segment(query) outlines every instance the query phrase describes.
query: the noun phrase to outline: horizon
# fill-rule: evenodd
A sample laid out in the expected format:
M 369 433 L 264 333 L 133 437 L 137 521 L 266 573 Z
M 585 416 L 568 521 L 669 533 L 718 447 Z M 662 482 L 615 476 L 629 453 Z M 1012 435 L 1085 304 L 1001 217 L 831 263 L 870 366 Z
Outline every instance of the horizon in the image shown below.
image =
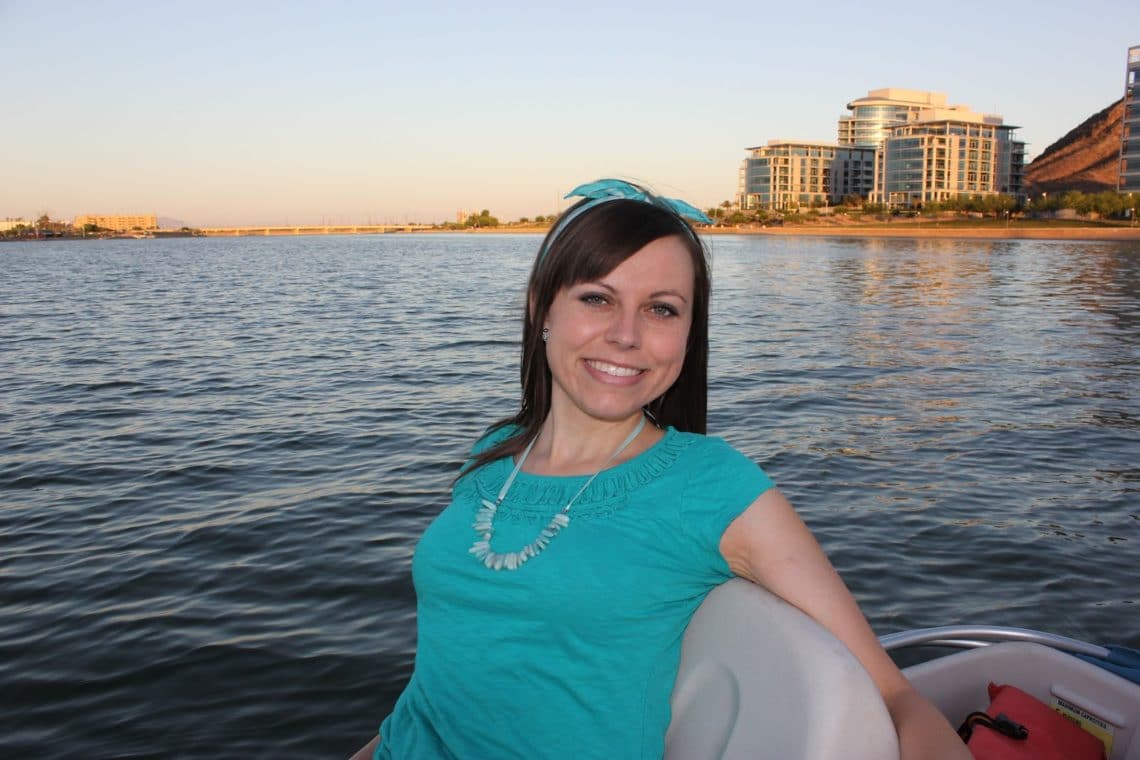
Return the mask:
M 251 2 L 236 7 L 214 0 L 188 7 L 110 1 L 97 9 L 72 1 L 43 6 L 28 0 L 0 1 L 0 24 L 8 30 L 0 62 L 13 76 L 0 138 L 9 149 L 0 184 L 0 218 L 71 220 L 80 215 L 151 214 L 190 227 L 437 223 L 486 209 L 502 222 L 560 213 L 570 204 L 561 197 L 574 185 L 603 176 L 626 177 L 705 209 L 735 198 L 737 171 L 748 147 L 781 138 L 835 143 L 837 122 L 849 102 L 885 86 L 945 93 L 950 103 L 1001 116 L 1027 144 L 1027 161 L 1123 95 L 1127 49 L 1139 41 L 1140 5 L 1122 0 L 1095 0 L 1077 12 L 1054 0 L 1026 9 L 967 1 L 948 9 L 890 1 L 859 18 L 829 0 L 805 17 L 794 7 L 764 11 L 733 1 L 698 14 L 680 3 L 580 3 L 568 12 L 505 2 L 475 8 L 433 1 L 410 7 L 352 2 L 327 5 Z

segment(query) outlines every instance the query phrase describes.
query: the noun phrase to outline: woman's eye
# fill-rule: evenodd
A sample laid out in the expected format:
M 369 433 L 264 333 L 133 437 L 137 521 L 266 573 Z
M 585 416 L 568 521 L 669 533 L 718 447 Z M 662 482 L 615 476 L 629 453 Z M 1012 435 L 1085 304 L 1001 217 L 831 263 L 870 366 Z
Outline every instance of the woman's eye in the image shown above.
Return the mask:
M 606 303 L 606 298 L 602 295 L 594 293 L 588 293 L 580 296 L 581 303 L 582 302 L 589 305 L 601 305 Z
M 665 317 L 668 316 L 677 316 L 679 312 L 672 305 L 661 303 L 660 304 L 656 304 L 651 307 L 651 311 L 656 315 Z

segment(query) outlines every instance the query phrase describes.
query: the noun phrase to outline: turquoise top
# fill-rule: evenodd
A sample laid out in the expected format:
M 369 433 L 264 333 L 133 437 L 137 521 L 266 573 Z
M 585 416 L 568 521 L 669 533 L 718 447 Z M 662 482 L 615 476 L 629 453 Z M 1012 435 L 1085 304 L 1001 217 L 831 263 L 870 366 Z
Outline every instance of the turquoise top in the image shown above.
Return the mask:
M 600 474 L 572 506 L 569 524 L 541 554 L 514 571 L 488 569 L 468 551 L 476 537 L 472 524 L 482 499 L 493 501 L 514 464 L 506 457 L 460 478 L 451 503 L 425 530 L 412 561 L 418 603 L 418 646 L 413 676 L 382 727 L 376 758 L 617 758 L 661 758 L 670 717 L 669 700 L 679 661 L 682 636 L 689 620 L 707 593 L 732 575 L 718 548 L 726 526 L 773 484 L 757 465 L 722 440 L 668 429 L 655 447 Z M 495 516 L 493 551 L 514 551 L 529 543 L 585 482 L 587 476 L 555 477 L 521 473 Z M 508 435 L 502 429 L 477 444 L 476 453 Z

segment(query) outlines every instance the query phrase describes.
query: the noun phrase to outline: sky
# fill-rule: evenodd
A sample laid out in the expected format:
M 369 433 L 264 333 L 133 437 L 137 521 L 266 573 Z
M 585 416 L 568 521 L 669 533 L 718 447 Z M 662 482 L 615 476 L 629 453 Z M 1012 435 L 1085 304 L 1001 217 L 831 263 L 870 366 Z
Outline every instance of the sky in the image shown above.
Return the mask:
M 244 0 L 155 2 L 0 0 L 0 147 L 0 217 L 71 219 L 80 214 L 154 214 L 192 226 L 403 223 L 455 220 L 457 212 L 487 209 L 502 221 L 560 212 L 570 203 L 561 197 L 577 184 L 610 175 L 637 181 L 705 208 L 733 198 L 744 149 L 776 139 L 836 141 L 837 121 L 851 101 L 884 86 L 944 92 L 951 103 L 1004 117 L 1033 156 L 1123 94 L 1127 48 L 1140 43 L 1140 2 L 1133 0 L 1007 2 L 883 0 L 861 7 L 849 2 L 558 2 L 307 2 Z

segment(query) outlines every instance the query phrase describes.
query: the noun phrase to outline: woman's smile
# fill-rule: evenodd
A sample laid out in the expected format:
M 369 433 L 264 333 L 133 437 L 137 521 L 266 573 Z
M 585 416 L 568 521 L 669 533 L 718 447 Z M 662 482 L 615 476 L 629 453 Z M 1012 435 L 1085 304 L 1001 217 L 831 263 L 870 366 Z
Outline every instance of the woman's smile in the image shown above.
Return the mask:
M 643 373 L 643 369 L 615 364 L 603 361 L 586 359 L 585 363 L 588 367 L 596 372 L 609 378 L 622 379 L 637 377 Z

